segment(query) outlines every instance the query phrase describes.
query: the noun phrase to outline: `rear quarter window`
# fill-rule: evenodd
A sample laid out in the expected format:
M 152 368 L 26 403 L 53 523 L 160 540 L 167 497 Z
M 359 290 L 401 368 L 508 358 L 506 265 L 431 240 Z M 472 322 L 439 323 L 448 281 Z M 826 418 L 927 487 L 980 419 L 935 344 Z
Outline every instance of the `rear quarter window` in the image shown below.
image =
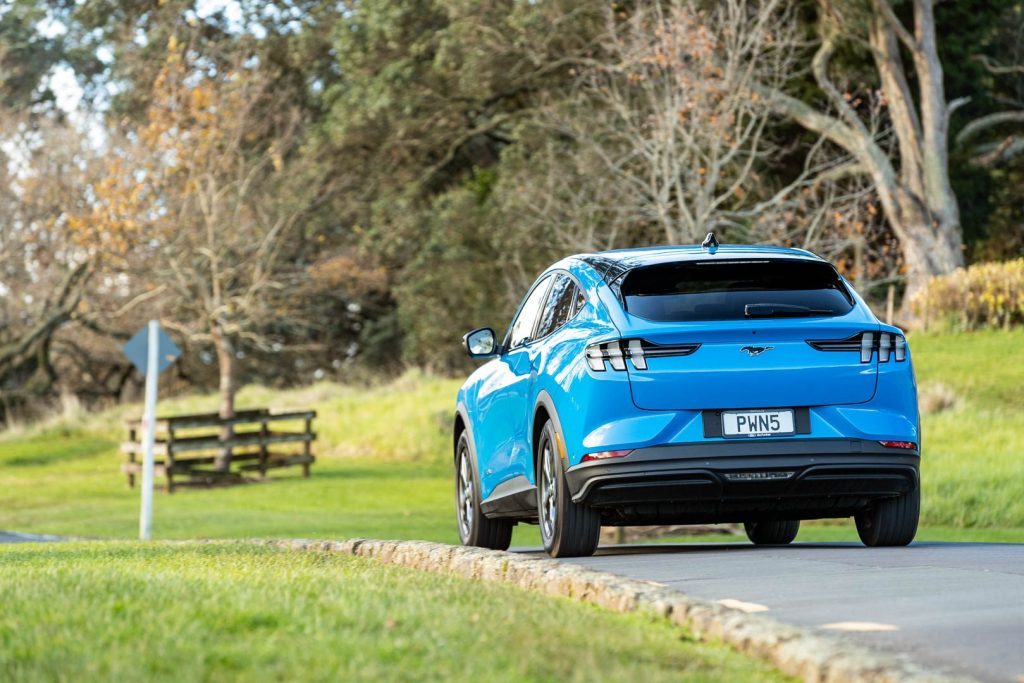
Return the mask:
M 535 336 L 536 339 L 544 338 L 559 328 L 572 317 L 574 303 L 576 295 L 576 286 L 574 282 L 568 275 L 558 274 L 550 290 L 545 308 L 541 316 Z
M 649 320 L 674 322 L 752 319 L 775 317 L 829 317 L 847 314 L 853 307 L 855 301 L 833 266 L 823 262 L 792 259 L 728 260 L 714 260 L 677 262 L 636 268 L 624 277 L 620 290 L 625 307 L 629 313 Z

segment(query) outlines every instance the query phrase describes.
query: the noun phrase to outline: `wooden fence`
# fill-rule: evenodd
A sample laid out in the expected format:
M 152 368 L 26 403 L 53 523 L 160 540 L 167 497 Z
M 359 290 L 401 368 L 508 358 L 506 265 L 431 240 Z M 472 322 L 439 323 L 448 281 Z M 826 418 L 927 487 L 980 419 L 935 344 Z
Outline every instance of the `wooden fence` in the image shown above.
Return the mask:
M 233 418 L 225 419 L 214 413 L 156 418 L 155 475 L 166 477 L 166 489 L 169 493 L 179 486 L 207 486 L 245 481 L 247 473 L 257 473 L 262 480 L 269 469 L 301 465 L 305 477 L 309 477 L 311 465 L 316 461 L 311 448 L 316 435 L 312 430 L 312 422 L 316 415 L 315 411 L 272 413 L 266 409 L 238 411 Z M 140 419 L 128 420 L 128 440 L 121 445 L 128 458 L 120 467 L 132 487 L 142 470 L 142 426 Z M 217 471 L 213 466 L 223 449 L 231 449 L 231 469 L 226 472 Z M 282 423 L 301 423 L 302 431 L 270 429 Z M 225 427 L 232 427 L 230 439 L 221 437 Z M 287 450 L 276 450 L 283 445 Z

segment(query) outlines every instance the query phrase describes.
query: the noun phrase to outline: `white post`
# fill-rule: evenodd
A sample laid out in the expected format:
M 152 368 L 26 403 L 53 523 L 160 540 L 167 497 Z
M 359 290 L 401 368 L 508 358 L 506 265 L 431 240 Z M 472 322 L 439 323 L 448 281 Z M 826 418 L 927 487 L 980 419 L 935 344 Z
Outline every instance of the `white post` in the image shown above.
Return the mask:
M 159 323 L 155 319 L 148 322 L 147 340 L 148 346 L 145 392 L 145 411 L 143 421 L 143 462 L 141 492 L 141 508 L 139 534 L 141 540 L 151 539 L 152 519 L 152 505 L 154 481 L 154 453 L 156 422 L 157 385 L 158 373 L 158 341 Z

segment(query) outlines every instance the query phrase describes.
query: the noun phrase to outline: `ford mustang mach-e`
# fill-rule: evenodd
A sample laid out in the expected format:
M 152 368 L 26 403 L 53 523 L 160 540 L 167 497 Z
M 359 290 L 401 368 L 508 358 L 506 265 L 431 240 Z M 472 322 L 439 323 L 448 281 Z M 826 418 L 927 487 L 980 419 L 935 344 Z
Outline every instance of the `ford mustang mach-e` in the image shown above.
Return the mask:
M 595 551 L 601 526 L 740 522 L 754 544 L 786 544 L 796 537 L 801 520 L 853 517 L 861 540 L 868 546 L 907 545 L 916 534 L 920 499 L 919 468 L 921 436 L 910 350 L 902 330 L 881 322 L 833 265 L 807 251 L 780 247 L 720 245 L 711 234 L 703 245 L 636 249 L 570 256 L 546 269 L 528 291 L 504 336 L 486 327 L 469 332 L 462 341 L 470 357 L 486 359 L 458 391 L 453 437 L 458 530 L 463 544 L 507 549 L 515 523 L 538 523 L 545 548 L 552 556 L 584 556 Z

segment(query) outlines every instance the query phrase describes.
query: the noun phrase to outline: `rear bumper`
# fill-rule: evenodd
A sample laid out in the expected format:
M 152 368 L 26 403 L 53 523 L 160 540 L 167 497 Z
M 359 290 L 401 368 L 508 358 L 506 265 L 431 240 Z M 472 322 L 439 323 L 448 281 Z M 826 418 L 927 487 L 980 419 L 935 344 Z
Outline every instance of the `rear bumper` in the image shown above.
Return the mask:
M 871 501 L 912 491 L 919 485 L 919 452 L 886 448 L 873 441 L 850 439 L 798 439 L 790 440 L 754 440 L 671 445 L 639 449 L 620 459 L 579 464 L 565 473 L 574 500 L 603 510 L 604 524 L 739 522 L 770 518 L 799 519 L 849 516 L 866 507 Z

